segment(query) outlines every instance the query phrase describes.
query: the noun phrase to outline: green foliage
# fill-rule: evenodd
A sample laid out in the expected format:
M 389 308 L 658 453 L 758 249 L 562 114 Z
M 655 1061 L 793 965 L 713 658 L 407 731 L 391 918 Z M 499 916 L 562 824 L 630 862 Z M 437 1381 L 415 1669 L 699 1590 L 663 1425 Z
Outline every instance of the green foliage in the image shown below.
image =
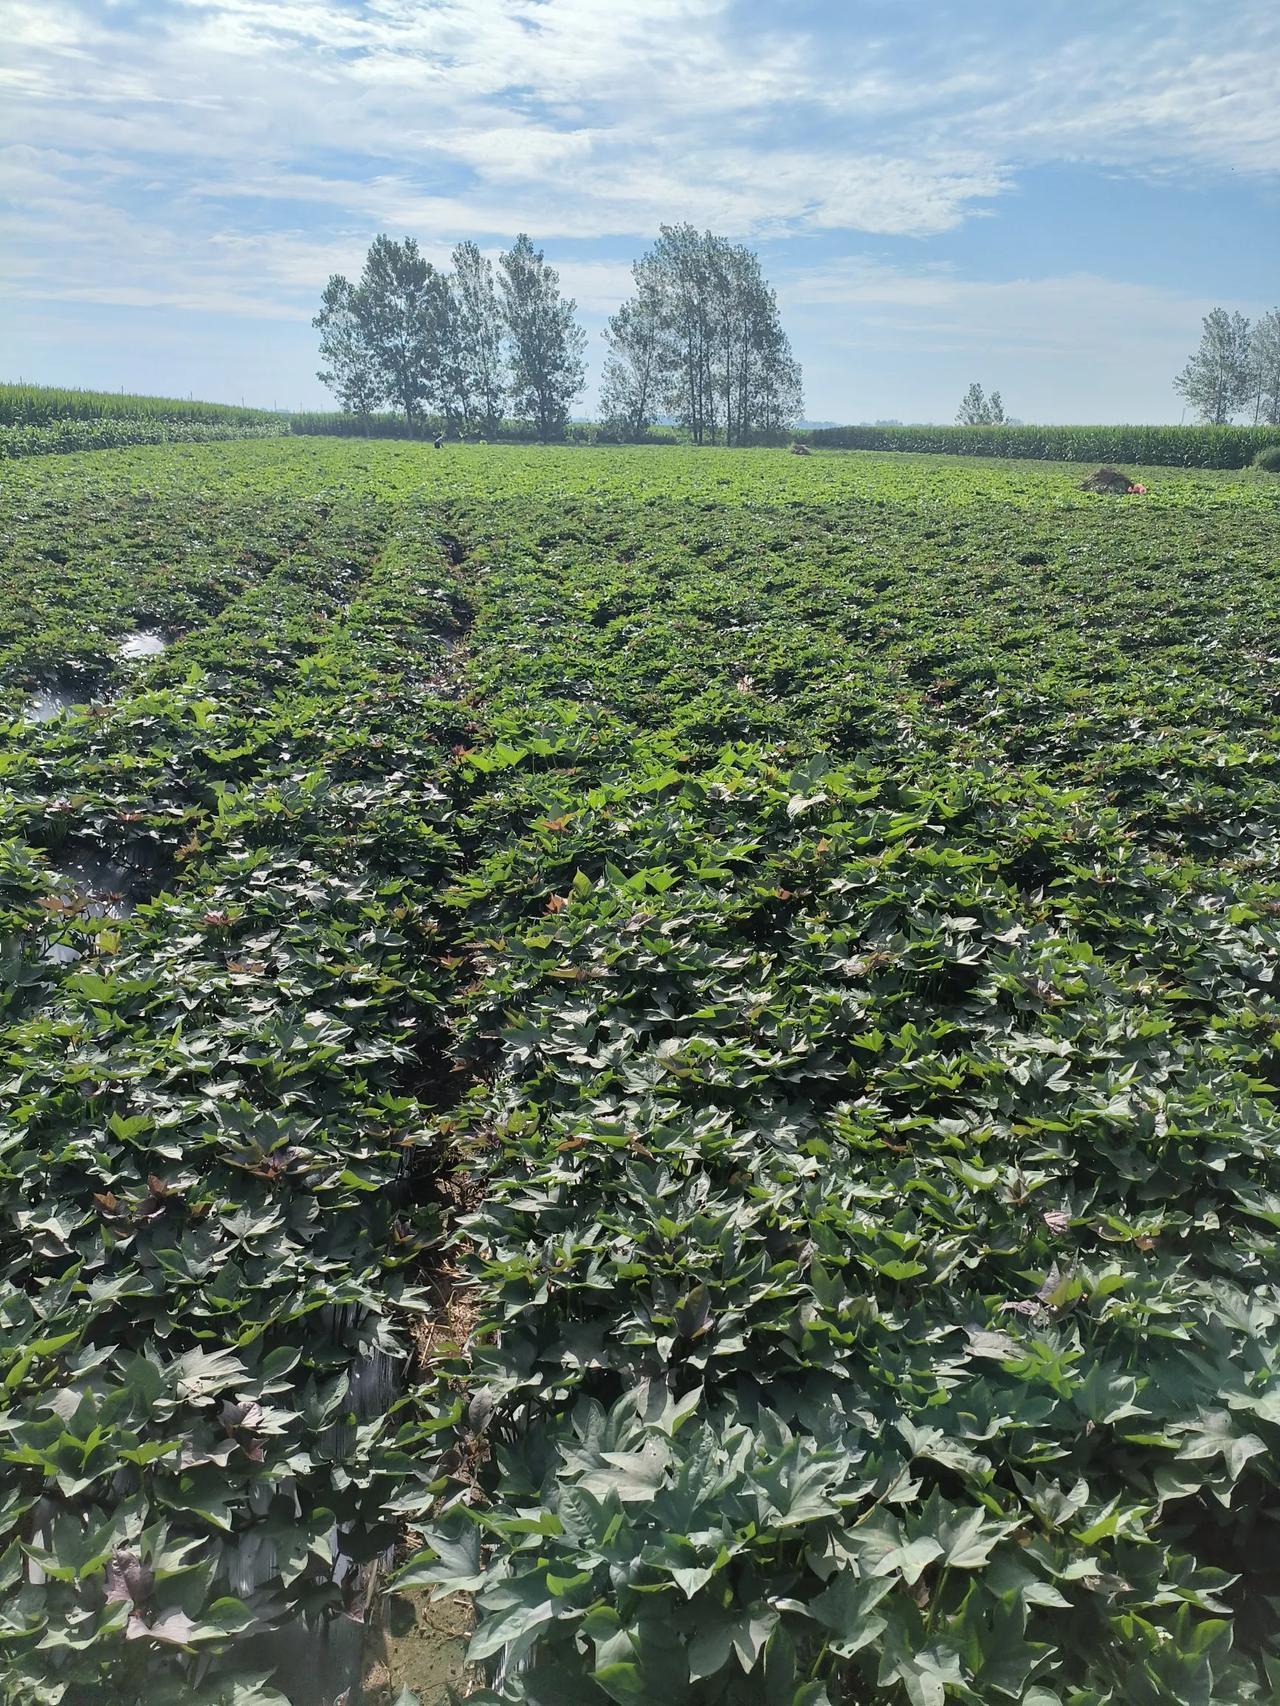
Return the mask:
M 1000 392 L 995 390 L 987 397 L 980 383 L 974 382 L 968 387 L 956 415 L 957 422 L 965 427 L 1002 425 L 1005 421 L 1005 411 Z
M 1152 466 L 1179 466 L 1212 469 L 1243 468 L 1267 445 L 1280 443 L 1276 428 L 1227 426 L 1148 426 L 1080 427 L 967 425 L 963 426 L 841 427 L 816 429 L 806 436 L 814 447 L 1078 462 L 1136 462 Z
M 463 603 L 431 533 L 392 542 L 368 494 L 247 489 L 181 450 L 14 468 L 22 517 L 5 562 L 4 679 L 17 710 L 23 683 L 56 666 L 80 709 L 40 727 L 11 722 L 2 766 L 5 1117 L 0 1175 L 0 1375 L 8 1389 L 4 1431 L 5 1664 L 15 1700 L 191 1699 L 208 1658 L 285 1620 L 339 1614 L 396 1532 L 390 1510 L 419 1477 L 413 1456 L 433 1424 L 397 1401 L 414 1323 L 429 1306 L 417 1266 L 440 1221 L 429 1192 L 441 941 L 427 902 L 456 857 L 444 791 L 425 777 L 405 782 L 434 729 L 445 753 L 461 734 L 452 705 L 427 708 Z M 123 920 L 90 903 L 72 855 L 83 848 L 113 861 L 139 906 Z M 143 616 L 174 639 L 154 665 L 121 662 L 118 637 Z M 244 1662 L 220 1664 L 222 1698 L 251 1699 Z
M 1243 314 L 1215 307 L 1203 318 L 1200 344 L 1174 382 L 1174 388 L 1203 421 L 1220 425 L 1229 422 L 1235 413 L 1258 400 L 1260 374 L 1255 370 L 1250 322 Z
M 1267 472 L 1280 473 L 1280 442 L 1268 446 L 1259 451 L 1254 459 L 1253 466 Z
M 289 431 L 286 417 L 273 424 L 249 426 L 211 424 L 194 421 L 149 418 L 106 417 L 100 420 L 69 420 L 38 427 L 0 427 L 0 460 L 156 444 L 203 444 L 232 440 L 275 438 Z
M 576 320 L 576 302 L 561 295 L 558 271 L 546 263 L 543 251 L 535 248 L 526 233 L 520 233 L 512 247 L 501 255 L 497 269 L 497 298 L 507 335 L 506 356 L 510 379 L 508 396 L 515 418 L 531 423 L 543 443 L 563 436 L 571 403 L 580 394 L 585 378 L 586 335 Z
M 280 1700 L 260 1640 L 281 1623 L 358 1611 L 369 1565 L 408 1518 L 423 1539 L 403 1582 L 475 1597 L 482 1701 L 915 1706 L 1232 1706 L 1275 1699 L 1280 1204 L 1277 641 L 1280 504 L 1266 481 L 1171 472 L 1137 505 L 1078 492 L 1080 469 L 752 452 L 429 446 L 294 438 L 15 465 L 6 480 L 0 682 L 12 719 L 0 768 L 3 1120 L 0 1130 L 3 1680 L 12 1701 Z M 413 1322 L 434 1310 L 444 1237 L 477 1313 L 470 1357 L 412 1362 Z M 70 874 L 87 847 L 126 871 L 137 911 L 106 917 Z M 38 726 L 20 717 L 29 693 L 60 684 L 80 708 Z M 170 637 L 162 659 L 129 663 L 119 640 L 140 625 Z
M 776 298 L 753 250 L 687 224 L 661 226 L 656 243 L 631 267 L 635 292 L 609 321 L 604 335 L 609 351 L 602 373 L 599 403 L 603 419 L 618 438 L 638 442 L 661 411 L 674 417 L 695 444 L 745 445 L 777 439 L 802 413 L 802 377 L 780 320 Z
M 48 426 L 64 421 L 138 420 L 152 418 L 167 422 L 184 420 L 208 425 L 268 425 L 279 418 L 270 411 L 246 407 L 183 399 L 20 384 L 0 384 L 0 426 Z
M 296 411 L 289 416 L 289 431 L 295 435 L 315 436 L 364 437 L 423 440 L 431 438 L 444 427 L 444 417 L 436 414 L 418 415 L 411 420 L 401 413 L 378 411 L 363 415 L 333 411 Z
M 171 443 L 199 444 L 231 439 L 274 437 L 288 432 L 288 417 L 261 410 L 185 400 L 23 385 L 0 385 L 0 460 L 135 445 Z
M 437 415 L 419 416 L 411 423 L 401 414 L 381 411 L 364 416 L 325 411 L 301 411 L 289 416 L 289 429 L 294 435 L 405 439 L 427 440 L 446 428 L 445 417 Z M 483 434 L 478 427 L 466 430 L 466 439 L 477 443 L 482 436 L 493 442 L 530 443 L 536 440 L 537 430 L 533 422 L 503 419 L 494 430 Z M 595 423 L 569 421 L 564 424 L 562 436 L 567 443 L 607 443 L 617 440 L 618 433 Z M 671 445 L 678 443 L 680 436 L 675 428 L 651 427 L 642 435 L 642 442 Z

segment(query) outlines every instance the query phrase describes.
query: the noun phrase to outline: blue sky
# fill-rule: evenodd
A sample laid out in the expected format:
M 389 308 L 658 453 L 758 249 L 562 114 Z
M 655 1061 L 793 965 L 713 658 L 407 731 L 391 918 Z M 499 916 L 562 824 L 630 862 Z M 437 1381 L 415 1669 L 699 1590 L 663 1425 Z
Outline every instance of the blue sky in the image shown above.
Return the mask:
M 1280 13 L 1273 0 L 1137 0 L 1126 7 L 1048 0 L 436 0 L 0 0 L 0 375 L 290 406 L 324 406 L 310 319 L 329 272 L 354 272 L 376 232 L 413 233 L 438 263 L 464 237 L 495 253 L 525 228 L 559 267 L 591 336 L 592 402 L 604 320 L 627 292 L 629 265 L 664 221 L 688 219 L 759 248 L 805 371 L 807 414 L 826 419 L 948 419 L 971 378 L 1000 388 L 1013 414 L 1041 421 L 1178 420 L 1181 406 L 1170 384 L 1215 302 L 1258 314 L 1280 301 Z

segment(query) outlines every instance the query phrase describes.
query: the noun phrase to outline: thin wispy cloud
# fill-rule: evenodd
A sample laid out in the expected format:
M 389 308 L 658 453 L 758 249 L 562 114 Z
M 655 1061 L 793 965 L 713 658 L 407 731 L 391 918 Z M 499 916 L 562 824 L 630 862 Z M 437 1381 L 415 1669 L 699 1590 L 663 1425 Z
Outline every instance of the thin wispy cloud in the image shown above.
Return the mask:
M 38 302 L 96 305 L 128 335 L 130 308 L 294 325 L 292 385 L 317 401 L 302 334 L 327 273 L 353 266 L 377 229 L 414 233 L 438 260 L 462 237 L 494 249 L 525 228 L 548 247 L 595 325 L 625 288 L 626 264 L 664 221 L 688 219 L 764 246 L 774 276 L 808 292 L 811 319 L 833 264 L 891 267 L 906 288 L 937 291 L 936 265 L 975 266 L 974 245 L 1008 234 L 1005 282 L 1021 287 L 1038 274 L 1013 254 L 1013 233 L 1045 219 L 1027 188 L 1046 170 L 1199 191 L 1223 180 L 1267 206 L 1280 179 L 1280 107 L 1273 96 L 1280 18 L 1257 0 L 1220 4 L 1153 3 L 1120 20 L 1101 5 L 973 6 L 960 19 L 940 1 L 906 9 L 802 0 L 785 9 L 741 0 L 215 0 L 0 0 L 0 288 L 20 363 L 22 322 Z M 1138 289 L 1157 322 L 1192 320 L 1202 299 L 1252 294 L 1168 275 L 1115 274 L 1102 231 L 1094 252 L 1042 261 L 1042 311 L 1063 313 L 1080 275 Z M 949 296 L 954 339 L 991 336 L 978 308 L 999 278 L 974 278 Z M 872 305 L 857 295 L 826 304 L 848 316 Z M 832 352 L 854 348 L 843 323 L 831 329 Z

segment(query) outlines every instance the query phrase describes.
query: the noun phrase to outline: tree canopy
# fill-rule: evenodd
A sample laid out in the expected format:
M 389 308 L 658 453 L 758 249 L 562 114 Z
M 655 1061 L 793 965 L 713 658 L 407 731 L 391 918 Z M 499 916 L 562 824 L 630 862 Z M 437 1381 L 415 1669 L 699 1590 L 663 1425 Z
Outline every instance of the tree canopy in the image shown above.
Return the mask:
M 455 247 L 448 272 L 439 270 L 421 254 L 415 239 L 376 238 L 356 284 L 337 273 L 329 279 L 316 320 L 323 364 L 318 375 L 347 411 L 363 417 L 390 403 L 412 423 L 430 409 L 450 426 L 493 433 L 506 413 L 532 424 L 542 440 L 560 437 L 585 380 L 586 338 L 573 300 L 562 295 L 558 273 L 525 233 L 494 264 L 470 241 Z M 600 414 L 616 437 L 639 439 L 660 416 L 674 416 L 697 443 L 743 444 L 790 427 L 802 410 L 801 373 L 781 324 L 776 298 L 753 251 L 687 225 L 663 226 L 655 244 L 633 267 L 634 292 L 607 322 Z
M 981 384 L 974 382 L 968 387 L 955 417 L 958 425 L 1002 425 L 1006 423 L 1006 415 L 1000 391 L 995 389 L 987 396 Z
M 572 401 L 580 393 L 585 379 L 584 352 L 587 338 L 575 319 L 576 303 L 560 294 L 558 273 L 546 263 L 542 250 L 535 249 L 527 234 L 521 233 L 512 248 L 502 255 L 499 267 L 499 289 L 503 319 L 509 340 L 510 397 L 516 417 L 535 421 L 539 438 L 545 441 L 561 433 Z
M 791 424 L 802 409 L 801 374 L 780 321 L 775 293 L 764 278 L 758 257 L 749 249 L 686 225 L 661 227 L 657 243 L 633 267 L 634 292 L 608 324 L 602 407 L 606 420 L 636 437 L 661 409 L 675 415 L 696 443 L 742 444 Z
M 582 389 L 585 335 L 576 320 L 576 304 L 560 295 L 558 276 L 524 234 L 499 261 L 497 288 L 492 264 L 473 243 L 461 243 L 453 250 L 451 271 L 441 272 L 421 255 L 416 239 L 394 240 L 382 234 L 371 245 L 360 280 L 354 285 L 340 274 L 330 276 L 314 326 L 320 331 L 323 366 L 318 375 L 347 411 L 366 416 L 389 402 L 412 423 L 429 409 L 439 413 L 449 427 L 493 432 L 508 408 L 518 418 L 533 421 L 541 439 L 560 435 L 571 403 Z
M 1249 320 L 1243 314 L 1216 307 L 1203 318 L 1200 345 L 1174 382 L 1174 386 L 1203 421 L 1216 425 L 1225 424 L 1255 397 Z

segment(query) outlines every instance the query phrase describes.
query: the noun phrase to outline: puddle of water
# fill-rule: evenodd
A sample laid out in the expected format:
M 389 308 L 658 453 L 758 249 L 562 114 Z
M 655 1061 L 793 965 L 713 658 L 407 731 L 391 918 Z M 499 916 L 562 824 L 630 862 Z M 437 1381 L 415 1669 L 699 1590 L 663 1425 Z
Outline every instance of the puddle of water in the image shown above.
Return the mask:
M 73 708 L 80 702 L 71 690 L 56 688 L 41 688 L 31 696 L 24 711 L 28 721 L 39 724 L 54 720 Z
M 48 859 L 60 882 L 60 900 L 80 902 L 79 913 L 68 914 L 69 923 L 95 918 L 117 921 L 127 918 L 137 911 L 138 901 L 154 893 L 159 886 L 149 848 L 143 849 L 143 862 L 121 865 L 74 848 Z M 51 942 L 42 954 L 51 966 L 71 966 L 75 960 L 84 959 L 84 953 L 65 942 Z
M 121 920 L 134 913 L 136 903 L 132 891 L 137 875 L 125 867 L 98 859 L 91 855 L 77 855 L 57 868 L 70 889 L 85 901 L 83 915 L 89 918 Z
M 123 660 L 134 660 L 161 655 L 167 650 L 168 642 L 162 635 L 155 631 L 139 630 L 125 637 L 118 649 L 118 656 Z
M 90 854 L 78 852 L 51 862 L 60 880 L 61 898 L 80 901 L 82 909 L 71 919 L 120 921 L 129 918 L 135 910 L 139 896 L 149 892 L 145 869 L 112 863 Z M 44 948 L 42 957 L 47 963 L 69 965 L 83 958 L 83 951 L 64 943 L 52 943 Z

